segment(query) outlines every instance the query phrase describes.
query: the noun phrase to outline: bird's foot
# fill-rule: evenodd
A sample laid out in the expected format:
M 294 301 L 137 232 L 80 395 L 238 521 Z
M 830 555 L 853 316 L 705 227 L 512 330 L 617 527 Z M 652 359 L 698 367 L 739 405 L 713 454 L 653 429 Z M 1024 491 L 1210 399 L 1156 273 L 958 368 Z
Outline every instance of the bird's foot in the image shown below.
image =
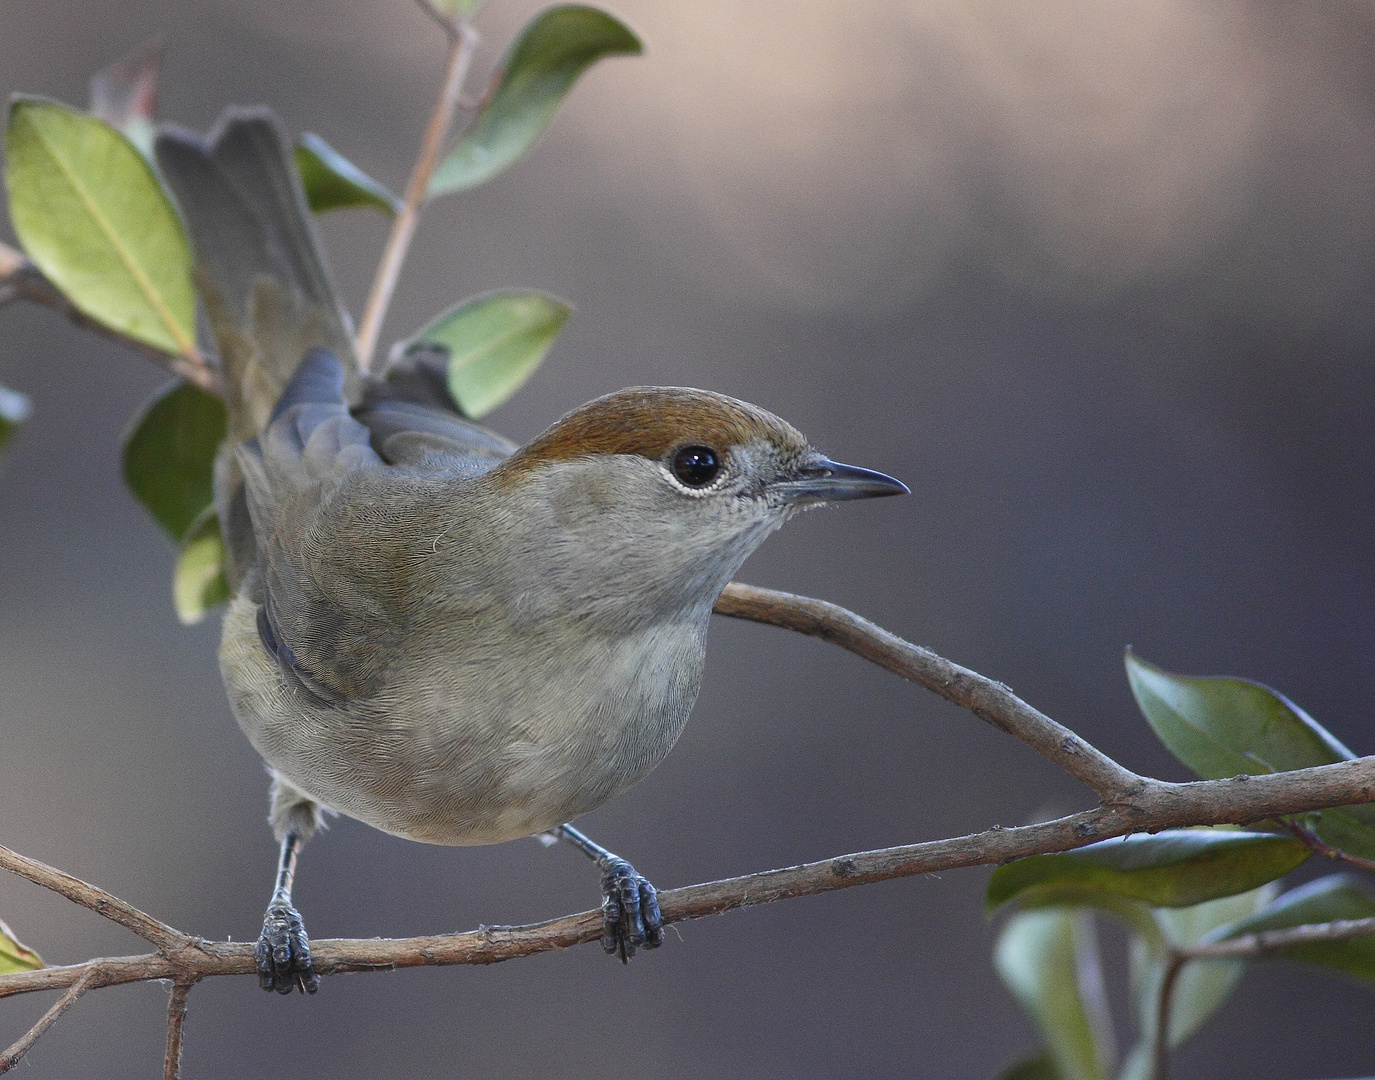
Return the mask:
M 267 908 L 262 932 L 256 946 L 256 966 L 260 987 L 264 990 L 287 994 L 294 988 L 305 993 L 315 993 L 319 986 L 319 978 L 312 966 L 308 938 L 299 912 L 288 903 L 275 901 Z
M 635 871 L 631 864 L 615 855 L 598 861 L 603 869 L 602 887 L 604 898 L 602 908 L 604 921 L 602 943 L 606 953 L 618 955 L 625 964 L 640 946 L 646 949 L 656 948 L 663 943 L 663 927 L 655 889 L 651 883 Z

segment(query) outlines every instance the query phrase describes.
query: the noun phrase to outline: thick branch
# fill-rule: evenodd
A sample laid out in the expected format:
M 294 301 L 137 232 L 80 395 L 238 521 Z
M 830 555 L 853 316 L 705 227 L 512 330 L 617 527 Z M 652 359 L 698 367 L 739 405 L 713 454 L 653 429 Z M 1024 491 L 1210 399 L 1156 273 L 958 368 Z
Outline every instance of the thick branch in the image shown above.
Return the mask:
M 963 837 L 864 852 L 659 893 L 665 923 L 681 922 L 785 899 L 961 867 L 991 865 L 1035 854 L 1061 851 L 1129 833 L 1192 825 L 1243 824 L 1275 816 L 1375 800 L 1375 757 L 1280 774 L 1178 784 L 1147 780 L 1130 800 L 1031 826 L 993 829 Z M 311 943 L 315 968 L 321 975 L 416 966 L 493 963 L 600 940 L 601 912 L 588 911 L 539 924 L 517 927 L 489 927 L 466 933 L 400 939 L 320 940 Z M 196 947 L 174 952 L 98 960 L 89 963 L 0 976 L 0 996 L 70 986 L 96 967 L 95 986 L 156 979 L 184 979 L 255 972 L 253 943 L 197 942 Z
M 78 904 L 86 907 L 127 928 L 161 950 L 174 951 L 194 946 L 197 940 L 155 919 L 122 900 L 69 874 L 0 846 L 0 867 L 54 891 Z
M 122 344 L 154 360 L 188 381 L 209 391 L 223 395 L 224 389 L 222 375 L 202 358 L 168 353 L 114 330 L 79 310 L 34 264 L 6 245 L 0 244 L 0 306 L 22 299 L 49 307 L 68 317 L 76 325 Z
M 1102 753 L 1069 729 L 1022 701 L 1008 687 L 952 662 L 923 647 L 914 645 L 840 606 L 823 601 L 733 582 L 725 588 L 715 607 L 716 614 L 778 626 L 828 641 L 931 691 L 1019 739 L 1090 787 L 1106 803 L 1120 802 L 1139 790 L 1146 780 Z

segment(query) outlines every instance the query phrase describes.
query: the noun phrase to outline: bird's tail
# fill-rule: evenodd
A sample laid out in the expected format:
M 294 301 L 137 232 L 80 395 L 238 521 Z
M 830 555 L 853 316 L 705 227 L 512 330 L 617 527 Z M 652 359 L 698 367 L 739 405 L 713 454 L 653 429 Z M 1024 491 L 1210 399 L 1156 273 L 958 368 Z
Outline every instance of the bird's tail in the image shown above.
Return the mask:
M 353 399 L 356 394 L 357 366 L 347 320 L 327 270 L 291 157 L 291 146 L 276 117 L 267 108 L 226 110 L 208 139 L 173 127 L 159 133 L 155 158 L 189 229 L 195 250 L 197 290 L 208 316 L 228 386 L 231 442 L 258 435 L 303 356 L 312 348 L 326 348 L 341 359 Z
M 236 591 L 258 559 L 234 446 L 260 433 L 301 360 L 311 349 L 325 348 L 341 360 L 347 399 L 358 401 L 360 381 L 348 320 L 327 270 L 291 156 L 291 144 L 270 109 L 227 109 L 207 139 L 177 128 L 165 128 L 156 139 L 155 159 L 189 230 L 195 252 L 197 291 L 208 317 L 225 377 L 229 415 L 228 439 L 215 464 L 215 502 L 229 554 L 227 574 Z

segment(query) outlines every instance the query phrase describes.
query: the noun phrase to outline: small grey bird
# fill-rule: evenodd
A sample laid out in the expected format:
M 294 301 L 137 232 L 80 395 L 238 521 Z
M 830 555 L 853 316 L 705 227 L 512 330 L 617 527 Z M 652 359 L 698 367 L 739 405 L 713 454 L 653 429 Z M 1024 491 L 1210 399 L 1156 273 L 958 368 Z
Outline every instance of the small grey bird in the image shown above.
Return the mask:
M 229 385 L 230 435 L 215 464 L 215 493 L 235 594 L 224 620 L 220 662 L 233 713 L 272 775 L 270 821 L 281 848 L 278 878 L 257 950 L 263 989 L 315 991 L 307 934 L 290 897 L 297 855 L 328 809 L 408 839 L 448 845 L 490 844 L 546 832 L 570 840 L 602 870 L 604 946 L 623 960 L 663 940 L 654 888 L 627 863 L 566 824 L 642 779 L 674 746 L 699 691 L 709 613 L 721 591 L 751 552 L 794 513 L 817 504 L 906 492 L 892 477 L 828 460 L 788 423 L 755 406 L 697 389 L 632 388 L 586 403 L 522 448 L 462 418 L 445 390 L 443 356 L 419 354 L 395 361 L 382 378 L 360 375 L 342 309 L 327 275 L 282 132 L 270 112 L 229 111 L 208 141 L 175 129 L 160 134 L 155 157 L 190 229 L 197 254 L 197 280 Z

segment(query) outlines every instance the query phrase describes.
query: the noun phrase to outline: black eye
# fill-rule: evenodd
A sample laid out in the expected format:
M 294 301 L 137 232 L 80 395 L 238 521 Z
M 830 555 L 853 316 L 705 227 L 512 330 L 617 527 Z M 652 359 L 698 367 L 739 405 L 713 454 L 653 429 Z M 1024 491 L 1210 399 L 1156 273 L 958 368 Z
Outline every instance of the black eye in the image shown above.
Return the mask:
M 674 454 L 671 467 L 674 474 L 681 482 L 690 487 L 702 487 L 710 483 L 718 474 L 721 467 L 719 458 L 715 451 L 705 446 L 695 445 L 682 448 Z

